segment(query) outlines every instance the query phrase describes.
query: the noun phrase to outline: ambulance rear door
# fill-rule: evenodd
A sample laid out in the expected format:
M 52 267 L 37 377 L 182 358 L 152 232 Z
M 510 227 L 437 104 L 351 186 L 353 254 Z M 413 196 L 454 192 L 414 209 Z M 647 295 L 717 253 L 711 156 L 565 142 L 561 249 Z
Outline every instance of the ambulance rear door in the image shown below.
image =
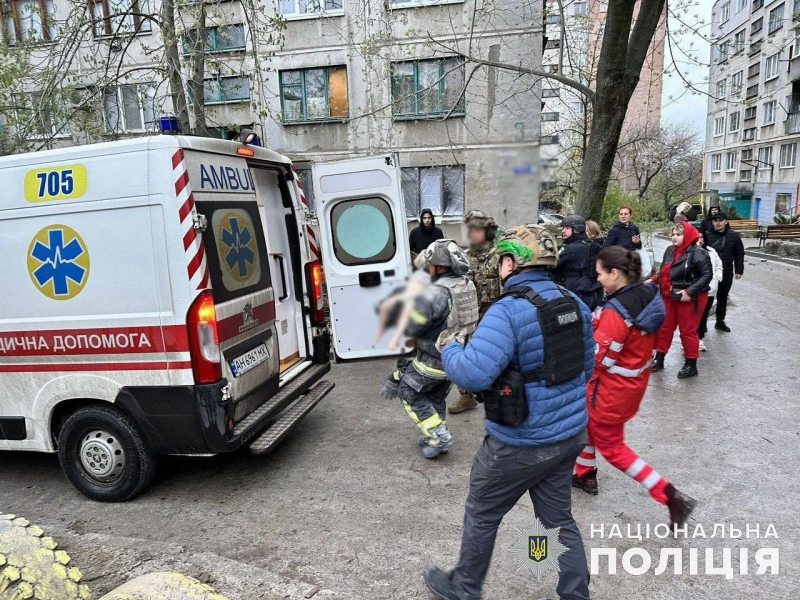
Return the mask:
M 390 350 L 387 346 L 395 331 L 389 329 L 377 340 L 378 322 L 376 308 L 392 291 L 404 285 L 410 270 L 410 260 L 404 203 L 400 183 L 400 169 L 395 155 L 321 163 L 313 165 L 313 181 L 322 247 L 322 260 L 329 305 L 333 344 L 337 356 L 343 359 L 355 359 L 397 355 L 408 351 L 404 338 L 396 349 Z

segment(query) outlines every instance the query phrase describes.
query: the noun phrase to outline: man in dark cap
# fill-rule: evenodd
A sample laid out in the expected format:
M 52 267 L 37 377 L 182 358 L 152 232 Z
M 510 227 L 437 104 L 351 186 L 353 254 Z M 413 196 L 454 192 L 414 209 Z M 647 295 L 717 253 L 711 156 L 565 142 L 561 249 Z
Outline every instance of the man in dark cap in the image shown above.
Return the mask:
M 721 210 L 712 216 L 713 228 L 705 233 L 707 246 L 713 248 L 719 256 L 723 264 L 723 277 L 718 287 L 717 294 L 716 325 L 715 329 L 726 332 L 731 332 L 725 321 L 727 310 L 728 297 L 734 279 L 739 279 L 743 276 L 745 252 L 741 236 L 730 228 L 726 213 Z

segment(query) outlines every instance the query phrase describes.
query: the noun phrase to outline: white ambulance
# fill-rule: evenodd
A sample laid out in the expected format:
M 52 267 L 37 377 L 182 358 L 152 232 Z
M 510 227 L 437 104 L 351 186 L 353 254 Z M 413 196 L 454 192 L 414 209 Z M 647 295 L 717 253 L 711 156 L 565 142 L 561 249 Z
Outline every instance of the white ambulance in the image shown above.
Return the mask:
M 313 172 L 320 220 L 317 228 L 289 159 L 266 149 L 237 142 L 176 136 L 156 136 L 0 158 L 0 253 L 4 260 L 0 305 L 0 450 L 57 452 L 66 477 L 84 494 L 96 500 L 121 501 L 134 497 L 152 481 L 158 455 L 210 455 L 234 450 L 247 443 L 256 455 L 270 451 L 334 386 L 321 378 L 329 371 L 330 339 L 341 359 L 391 355 L 375 337 L 377 322 L 373 306 L 408 274 L 408 248 L 397 161 L 390 156 L 322 164 Z M 321 259 L 325 259 L 331 328 L 325 322 Z

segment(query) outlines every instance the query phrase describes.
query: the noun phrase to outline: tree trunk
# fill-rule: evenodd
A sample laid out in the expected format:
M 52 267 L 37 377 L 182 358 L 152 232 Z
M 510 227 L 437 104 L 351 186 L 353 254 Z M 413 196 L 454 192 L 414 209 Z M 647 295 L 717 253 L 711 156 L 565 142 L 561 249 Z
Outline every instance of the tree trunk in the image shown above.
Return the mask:
M 181 132 L 188 133 L 192 131 L 185 91 L 181 74 L 179 43 L 175 28 L 175 11 L 174 0 L 162 0 L 161 15 L 161 31 L 164 43 L 164 51 L 167 75 L 170 86 L 170 93 L 173 106 Z
M 598 220 L 602 218 L 603 203 L 610 178 L 628 105 L 638 83 L 642 66 L 664 9 L 665 0 L 641 0 L 638 16 L 632 30 L 633 15 L 636 4 L 636 0 L 613 0 L 609 3 L 598 66 L 592 121 L 586 157 L 583 162 L 576 204 L 576 212 L 588 219 Z
M 206 48 L 205 47 L 206 23 L 206 4 L 202 1 L 198 7 L 198 11 L 196 15 L 194 31 L 196 37 L 193 50 L 191 54 L 192 77 L 189 83 L 190 93 L 193 100 L 192 108 L 193 108 L 195 128 L 194 133 L 199 136 L 208 137 L 204 99 L 204 73 Z

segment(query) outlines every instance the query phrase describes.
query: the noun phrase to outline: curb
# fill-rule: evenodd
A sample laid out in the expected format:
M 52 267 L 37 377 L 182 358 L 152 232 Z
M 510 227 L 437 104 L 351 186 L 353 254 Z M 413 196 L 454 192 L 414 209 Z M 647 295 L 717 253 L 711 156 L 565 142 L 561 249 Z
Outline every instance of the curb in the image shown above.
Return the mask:
M 800 260 L 786 257 L 777 256 L 772 254 L 746 249 L 744 255 L 769 261 L 781 262 L 787 264 L 800 267 Z

